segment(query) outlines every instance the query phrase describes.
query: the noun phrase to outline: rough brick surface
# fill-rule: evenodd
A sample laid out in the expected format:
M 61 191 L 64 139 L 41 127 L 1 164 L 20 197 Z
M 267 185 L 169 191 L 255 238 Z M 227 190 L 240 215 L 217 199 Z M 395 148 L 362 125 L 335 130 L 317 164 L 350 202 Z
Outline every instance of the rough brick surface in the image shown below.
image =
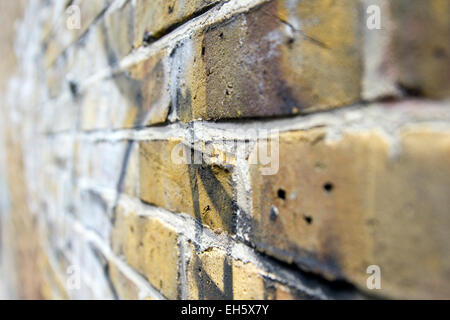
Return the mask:
M 168 32 L 171 28 L 188 20 L 194 16 L 199 14 L 209 7 L 222 1 L 223 0 L 190 0 L 182 2 L 171 0 L 138 0 L 136 3 L 135 18 L 135 27 L 134 44 L 136 48 L 147 42 L 151 42 Z
M 360 42 L 358 28 L 358 8 L 353 1 L 341 1 L 330 7 L 329 1 L 302 1 L 292 7 L 289 1 L 271 1 L 247 13 L 239 15 L 232 19 L 209 26 L 190 41 L 184 42 L 178 50 L 182 56 L 186 55 L 184 68 L 187 68 L 187 88 L 179 88 L 181 94 L 180 117 L 184 120 L 201 118 L 208 119 L 235 118 L 294 114 L 351 104 L 359 100 L 361 71 L 361 63 Z
M 390 146 L 388 141 L 376 131 L 366 130 L 353 133 L 345 133 L 335 141 L 327 141 L 325 130 L 321 129 L 285 133 L 280 136 L 280 156 L 282 160 L 279 172 L 272 176 L 261 176 L 257 167 L 251 169 L 255 224 L 254 237 L 261 249 L 288 261 L 293 261 L 302 266 L 331 278 L 348 278 L 365 289 L 367 276 L 366 269 L 369 265 L 378 264 L 384 271 L 383 284 L 385 292 L 397 297 L 404 296 L 417 297 L 426 292 L 435 297 L 449 296 L 448 288 L 439 285 L 449 271 L 450 265 L 445 253 L 449 251 L 447 232 L 450 222 L 447 211 L 449 205 L 446 192 L 449 187 L 450 172 L 444 159 L 448 158 L 450 148 L 448 132 L 436 132 L 424 127 L 400 131 L 397 146 Z M 430 275 L 418 282 L 414 281 L 424 273 Z M 433 237 L 422 237 L 424 230 Z M 270 211 L 277 210 L 278 215 L 274 218 Z M 409 288 L 407 293 L 403 292 L 405 285 Z
M 113 232 L 113 246 L 118 254 L 125 256 L 127 263 L 143 275 L 158 289 L 168 298 L 172 299 L 176 299 L 178 295 L 178 243 L 176 231 L 165 225 L 160 221 L 137 216 L 135 213 L 118 210 L 117 212 L 115 228 Z
M 225 299 L 248 300 L 279 299 L 283 300 L 308 298 L 308 296 L 300 293 L 293 288 L 289 288 L 278 282 L 273 280 L 273 276 L 249 262 L 243 262 L 228 256 L 226 251 L 214 248 L 211 248 L 198 254 L 192 246 L 194 252 L 188 266 L 189 299 Z
M 229 169 L 207 164 L 197 164 L 194 151 L 179 140 L 162 141 L 140 142 L 139 162 L 140 196 L 143 201 L 159 206 L 172 211 L 188 213 L 202 223 L 218 230 L 233 231 L 233 216 L 234 205 L 232 185 L 232 175 Z M 179 158 L 180 163 L 174 163 L 172 155 Z
M 33 1 L 0 1 L 0 16 L 5 24 L 0 33 L 0 256 L 0 298 L 91 299 L 299 299 L 450 298 L 449 196 L 450 183 L 449 24 L 449 0 L 168 0 Z M 80 28 L 68 28 L 71 19 L 76 19 L 79 12 Z

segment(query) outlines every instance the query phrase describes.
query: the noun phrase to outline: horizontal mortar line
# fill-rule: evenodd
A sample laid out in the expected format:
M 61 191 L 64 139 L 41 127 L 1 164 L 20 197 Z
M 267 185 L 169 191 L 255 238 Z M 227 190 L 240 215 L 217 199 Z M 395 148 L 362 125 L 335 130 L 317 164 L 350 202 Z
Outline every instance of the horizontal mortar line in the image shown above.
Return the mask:
M 95 245 L 109 261 L 113 262 L 116 266 L 122 273 L 125 276 L 135 284 L 144 294 L 148 293 L 155 299 L 162 300 L 166 299 L 162 294 L 140 275 L 132 268 L 121 259 L 113 253 L 112 249 L 105 243 L 101 237 L 94 232 L 85 227 L 83 224 L 74 218 L 69 216 L 68 214 L 63 217 L 68 220 L 69 220 L 69 224 L 76 232 L 80 234 L 88 241 Z
M 271 0 L 233 0 L 223 3 L 220 7 L 214 6 L 204 13 L 193 19 L 186 22 L 168 34 L 164 36 L 147 46 L 141 46 L 122 59 L 117 65 L 113 67 L 109 66 L 98 71 L 80 82 L 77 89 L 77 93 L 82 93 L 102 80 L 110 77 L 146 59 L 162 50 L 175 46 L 178 41 L 188 38 L 200 29 L 206 26 L 225 19 L 230 18 L 235 15 L 249 10 L 258 5 Z M 66 91 L 57 97 L 49 99 L 41 104 L 39 108 L 44 108 L 46 104 L 50 103 L 63 104 L 71 99 L 72 95 Z M 116 0 L 116 2 L 120 2 L 124 0 Z
M 57 18 L 52 21 L 52 26 L 50 31 L 47 35 L 43 40 L 43 42 L 46 42 L 52 39 L 55 35 L 55 33 L 60 25 L 61 22 L 66 19 L 65 12 L 65 11 L 68 7 L 62 2 L 60 3 L 65 5 L 60 8 L 63 9 L 58 16 Z M 82 0 L 74 0 L 72 4 L 70 5 L 78 5 L 80 4 Z M 61 55 L 59 55 L 54 59 L 56 59 Z
M 41 244 L 38 245 L 41 247 L 41 251 L 42 249 L 46 249 L 48 250 L 43 250 L 47 259 L 49 265 L 56 279 L 55 280 L 62 286 L 64 286 L 63 274 L 64 274 L 61 270 L 55 257 L 51 249 L 51 247 L 48 243 L 48 241 L 44 240 L 45 244 L 44 245 L 45 247 Z M 61 288 L 57 288 L 59 292 L 59 290 Z M 69 293 L 68 296 L 70 297 Z
M 216 234 L 206 226 L 200 224 L 197 220 L 185 213 L 176 213 L 150 204 L 144 203 L 139 199 L 121 193 L 118 202 L 123 207 L 133 212 L 138 216 L 156 219 L 175 229 L 176 232 L 192 242 L 200 246 L 201 251 L 214 247 L 230 253 L 232 257 L 245 263 L 250 262 L 264 271 L 263 275 L 284 284 L 295 288 L 312 296 L 322 299 L 332 299 L 322 288 L 316 286 L 312 288 L 305 284 L 305 277 L 278 264 L 275 258 L 266 256 L 257 252 L 251 247 L 224 233 Z M 106 201 L 116 203 L 117 197 L 117 190 L 97 186 L 88 179 L 80 179 L 79 188 L 93 190 L 104 197 Z M 202 227 L 200 243 L 196 233 Z M 273 271 L 267 268 L 269 266 L 277 271 Z
M 148 58 L 162 50 L 175 47 L 178 41 L 189 38 L 201 29 L 205 27 L 230 18 L 238 14 L 248 11 L 257 6 L 271 0 L 231 0 L 220 5 L 214 6 L 204 13 L 184 23 L 174 30 L 147 46 L 141 46 L 122 59 L 115 67 L 109 67 L 99 71 L 86 79 L 79 86 L 79 92 L 82 92 L 100 80 L 114 75 Z
M 380 129 L 387 132 L 394 133 L 400 128 L 415 125 L 430 124 L 442 129 L 450 129 L 450 110 L 448 102 L 435 102 L 423 101 L 430 105 L 425 108 L 418 107 L 406 114 L 402 108 L 421 101 L 409 100 L 396 104 L 392 109 L 385 108 L 390 104 L 382 103 L 376 103 L 369 105 L 357 105 L 329 110 L 325 112 L 315 113 L 280 119 L 259 119 L 219 122 L 197 120 L 187 124 L 180 122 L 173 123 L 166 126 L 159 126 L 130 129 L 119 129 L 80 131 L 71 130 L 51 133 L 43 133 L 49 138 L 71 138 L 94 142 L 118 142 L 126 140 L 140 141 L 176 139 L 181 139 L 189 143 L 197 141 L 209 142 L 222 140 L 255 141 L 259 137 L 253 133 L 265 130 L 270 134 L 271 130 L 281 132 L 313 129 L 319 127 L 323 127 L 340 131 L 355 130 Z
M 92 28 L 99 24 L 100 21 L 107 16 L 113 13 L 117 10 L 123 7 L 127 2 L 132 0 L 114 0 L 113 2 L 106 5 L 94 18 L 84 31 L 69 43 L 54 59 L 50 64 L 49 67 L 53 67 L 60 57 L 65 55 L 66 52 L 71 49 L 79 43 L 81 39 L 89 33 Z M 78 6 L 82 0 L 80 0 L 73 4 Z M 59 18 L 57 22 L 58 23 L 64 18 Z M 62 14 L 62 17 L 65 15 L 65 10 Z M 56 28 L 59 26 L 56 25 L 52 28 Z
M 52 104 L 64 104 L 72 99 L 72 95 L 69 91 L 65 91 L 56 97 L 47 99 L 43 102 L 39 103 L 38 109 L 44 109 L 47 105 Z M 83 33 L 68 46 L 62 51 L 58 55 L 54 60 L 49 67 L 53 68 L 55 64 L 62 55 L 66 52 L 71 49 L 79 42 L 81 38 L 89 32 L 91 28 L 99 23 L 99 17 L 96 17 Z M 116 0 L 103 9 L 105 12 L 99 16 L 105 17 L 113 13 L 117 10 L 121 9 L 127 2 L 132 0 Z M 105 73 L 106 77 L 112 73 Z M 100 80 L 104 78 L 101 76 Z M 59 23 L 59 20 L 56 21 Z M 64 11 L 62 14 L 64 15 Z
M 165 35 L 154 42 L 147 46 L 142 46 L 134 50 L 120 61 L 117 66 L 104 68 L 93 74 L 82 81 L 78 88 L 78 92 L 82 92 L 96 83 L 101 80 L 111 76 L 137 63 L 146 59 L 161 50 L 175 46 L 178 41 L 188 38 L 200 29 L 220 21 L 231 18 L 235 15 L 251 10 L 253 8 L 271 0 L 232 0 L 221 5 L 214 6 L 201 15 L 185 22 L 173 31 Z M 112 12 L 121 7 L 127 0 L 115 0 L 106 10 Z M 71 98 L 70 94 L 66 92 L 61 95 L 63 101 Z M 374 100 L 366 102 L 370 103 L 376 103 L 380 100 Z

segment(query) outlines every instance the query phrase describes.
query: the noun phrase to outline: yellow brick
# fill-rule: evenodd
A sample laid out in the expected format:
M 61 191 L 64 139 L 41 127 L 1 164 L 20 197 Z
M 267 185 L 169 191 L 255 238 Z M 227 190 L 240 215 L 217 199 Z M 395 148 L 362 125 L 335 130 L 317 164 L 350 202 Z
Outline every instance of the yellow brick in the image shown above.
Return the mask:
M 450 172 L 447 159 L 450 155 L 450 134 L 445 132 L 436 132 L 418 128 L 400 132 L 398 154 L 392 155 L 387 141 L 375 131 L 368 130 L 355 133 L 345 133 L 336 141 L 326 141 L 324 128 L 284 133 L 280 135 L 280 168 L 277 174 L 270 176 L 261 176 L 257 165 L 251 167 L 251 178 L 255 224 L 253 232 L 254 239 L 260 249 L 289 262 L 294 261 L 303 267 L 331 278 L 346 278 L 366 291 L 366 267 L 377 264 L 381 269 L 382 289 L 375 293 L 393 297 L 424 298 L 450 296 L 448 276 L 450 269 L 448 228 L 450 224 L 447 209 L 450 205 L 446 190 L 450 188 Z M 270 212 L 276 207 L 279 215 L 275 217 Z
M 167 0 L 136 0 L 135 19 L 135 38 L 134 43 L 136 48 L 142 45 L 147 34 L 154 39 L 163 35 L 166 30 L 189 19 L 194 14 L 220 1 L 221 0 L 189 0 L 185 1 Z
M 266 3 L 247 13 L 239 15 L 233 19 L 218 23 L 200 32 L 176 50 L 184 60 L 183 76 L 187 84 L 186 88 L 179 89 L 183 98 L 178 106 L 180 118 L 184 121 L 201 118 L 208 119 L 251 117 L 294 114 L 338 107 L 356 102 L 360 99 L 362 65 L 359 32 L 359 4 L 352 0 L 337 1 L 325 0 L 313 0 L 299 1 L 291 8 L 292 1 L 279 0 Z
M 216 230 L 221 230 L 232 232 L 233 225 L 234 205 L 231 180 L 231 172 L 227 169 L 214 165 L 201 165 L 181 163 L 175 163 L 172 159 L 172 152 L 176 153 L 179 147 L 183 148 L 186 156 L 189 149 L 181 144 L 181 140 L 169 140 L 167 141 L 155 141 L 141 142 L 139 146 L 140 156 L 139 160 L 140 194 L 142 200 L 175 212 L 183 212 L 189 214 L 203 223 Z
M 145 276 L 154 287 L 160 290 L 163 295 L 170 299 L 178 299 L 178 260 L 179 256 L 178 243 L 178 236 L 175 230 L 156 219 L 152 219 L 147 217 L 139 217 L 134 213 L 125 211 L 119 208 L 117 211 L 116 221 L 112 237 L 113 247 L 116 253 L 124 255 L 127 263 L 138 272 Z
M 63 52 L 66 49 L 72 44 L 76 42 L 88 29 L 97 17 L 98 17 L 111 1 L 112 0 L 82 0 L 74 4 L 79 8 L 80 18 L 80 28 L 69 29 L 67 26 L 68 17 L 74 17 L 74 12 L 64 11 L 61 18 L 57 20 L 57 25 L 53 26 L 54 33 L 47 38 L 47 42 L 45 56 L 45 65 L 49 68 Z
M 392 52 L 394 59 L 392 68 L 396 70 L 399 83 L 409 90 L 415 91 L 415 94 L 422 94 L 434 98 L 444 98 L 450 96 L 450 40 L 450 23 L 448 18 L 450 14 L 450 2 L 446 0 L 432 0 L 428 1 L 414 0 L 402 0 L 398 1 L 390 1 L 390 8 L 394 30 L 391 40 Z
M 192 256 L 189 262 L 187 270 L 188 288 L 188 298 L 205 300 L 216 299 L 252 300 L 275 299 L 293 299 L 302 298 L 302 295 L 295 289 L 284 285 L 278 281 L 268 278 L 268 272 L 260 268 L 249 262 L 244 262 L 233 258 L 223 250 L 216 248 L 211 248 L 202 252 L 196 252 L 192 244 L 191 249 Z
M 147 296 L 141 296 L 139 287 L 132 281 L 125 276 L 113 263 L 109 263 L 109 275 L 114 286 L 114 288 L 117 294 L 119 299 L 124 300 L 134 300 L 141 299 L 146 300 L 151 298 Z

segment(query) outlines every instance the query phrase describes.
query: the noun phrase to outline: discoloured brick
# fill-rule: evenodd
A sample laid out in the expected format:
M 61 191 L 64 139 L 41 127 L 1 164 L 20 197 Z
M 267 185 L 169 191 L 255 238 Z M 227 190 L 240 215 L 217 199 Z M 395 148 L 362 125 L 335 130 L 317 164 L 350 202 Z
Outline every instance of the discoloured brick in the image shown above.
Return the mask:
M 192 256 L 188 264 L 188 298 L 205 300 L 214 299 L 224 299 L 247 300 L 279 299 L 281 300 L 292 299 L 307 298 L 307 295 L 301 294 L 294 288 L 289 288 L 278 281 L 273 279 L 273 275 L 249 262 L 244 262 L 233 258 L 223 250 L 216 248 L 211 248 L 202 252 L 196 252 L 194 246 L 191 246 Z
M 138 144 L 132 141 L 111 143 L 103 142 L 92 143 L 83 141 L 79 141 L 74 144 L 73 158 L 74 164 L 74 169 L 78 177 L 85 180 L 96 182 L 97 187 L 117 189 L 122 193 L 132 196 L 137 196 L 139 180 L 138 174 Z
M 124 300 L 152 300 L 152 298 L 146 294 L 131 280 L 120 271 L 113 263 L 109 263 L 108 268 L 110 277 L 117 295 L 119 299 Z
M 170 104 L 168 56 L 167 51 L 163 51 L 123 71 L 104 81 L 98 83 L 91 88 L 88 88 L 81 98 L 82 114 L 82 128 L 88 130 L 106 128 L 110 129 L 121 128 L 136 128 L 154 124 L 164 123 L 168 115 Z
M 107 11 L 101 19 L 89 26 L 89 29 L 79 29 L 84 31 L 82 39 L 77 38 L 81 36 L 77 30 L 68 32 L 65 25 L 57 27 L 68 33 L 73 32 L 74 39 L 69 37 L 71 42 L 65 46 L 68 46 L 64 53 L 62 48 L 53 48 L 57 46 L 63 45 L 51 38 L 47 47 L 50 62 L 46 71 L 51 97 L 57 97 L 62 91 L 62 89 L 68 89 L 70 82 L 75 86 L 79 85 L 89 77 L 103 68 L 112 67 L 116 67 L 121 59 L 128 55 L 133 50 L 134 14 L 133 7 L 131 1 L 124 1 L 121 6 L 117 6 L 117 0 L 114 8 Z M 82 28 L 89 21 L 89 17 L 83 12 L 84 8 L 81 7 Z M 121 93 L 126 96 L 130 94 L 131 89 L 120 87 Z M 93 8 L 89 9 L 94 11 L 96 5 L 100 5 L 100 1 L 91 1 Z M 98 7 L 97 10 L 106 9 L 107 2 L 104 7 Z M 99 91 L 98 87 L 94 86 L 91 90 L 95 90 Z M 62 22 L 67 20 L 61 19 Z
M 112 0 L 80 0 L 72 4 L 78 6 L 80 13 L 80 28 L 67 29 L 67 22 L 70 16 L 69 13 L 74 13 L 64 11 L 58 19 L 56 19 L 57 23 L 53 28 L 53 31 L 47 39 L 45 39 L 45 62 L 47 67 L 50 67 L 58 57 L 60 55 L 72 44 L 78 40 L 88 29 L 98 16 L 104 12 Z
M 138 272 L 145 276 L 154 287 L 161 291 L 163 295 L 170 299 L 178 299 L 178 284 L 179 280 L 178 259 L 179 255 L 178 244 L 178 236 L 175 230 L 158 220 L 146 217 L 139 217 L 135 213 L 124 211 L 124 209 L 118 208 L 115 225 L 112 238 L 113 248 L 116 253 L 124 255 L 127 263 Z
M 140 196 L 143 201 L 162 207 L 175 212 L 185 212 L 213 229 L 233 232 L 233 227 L 234 204 L 231 177 L 232 173 L 228 169 L 214 165 L 204 164 L 195 164 L 192 159 L 192 164 L 182 163 L 177 164 L 172 159 L 172 153 L 180 155 L 188 156 L 190 148 L 182 144 L 180 140 L 170 140 L 168 141 L 156 141 L 140 142 L 139 149 Z
M 131 299 L 151 297 L 217 299 L 395 298 L 450 298 L 449 172 L 450 142 L 448 102 L 426 102 L 449 98 L 449 0 L 166 0 L 67 0 L 29 1 L 0 1 L 0 15 L 5 26 L 1 32 L 3 60 L 0 64 L 0 214 L 0 298 L 29 298 L 70 299 L 115 298 Z M 252 166 L 256 150 L 267 147 L 251 137 L 250 130 L 281 129 L 279 171 L 270 177 L 264 167 Z M 176 163 L 171 155 L 182 137 L 184 154 L 196 149 L 206 156 L 200 164 Z M 70 4 L 81 7 L 81 29 L 67 30 L 65 10 Z M 366 270 L 371 264 L 381 267 L 381 290 L 368 291 Z M 367 5 L 381 6 L 381 30 L 369 30 Z M 67 280 L 80 274 L 80 287 L 74 290 Z M 240 146 L 248 147 L 243 158 L 236 158 Z M 24 19 L 14 21 L 24 7 Z M 238 144 L 219 145 L 238 138 Z M 382 99 L 392 102 L 371 104 Z
M 138 80 L 141 87 L 141 90 L 139 94 L 141 99 L 140 114 L 141 120 L 144 125 L 151 124 L 162 123 L 166 121 L 171 103 L 169 87 L 169 73 L 170 73 L 167 50 L 163 50 L 158 54 L 146 60 L 145 60 L 130 68 L 130 74 L 132 78 Z
M 185 1 L 167 0 L 136 0 L 135 21 L 136 21 L 135 32 L 135 38 L 134 43 L 136 48 L 142 45 L 146 41 L 159 38 L 169 29 L 189 19 L 196 14 L 221 1 L 222 0 L 189 0 Z
M 261 176 L 257 166 L 251 167 L 251 182 L 253 190 L 254 224 L 253 238 L 259 248 L 277 257 L 322 274 L 329 278 L 343 278 L 355 283 L 362 289 L 366 291 L 366 267 L 374 264 L 380 266 L 382 275 L 382 288 L 379 292 L 387 296 L 421 298 L 449 296 L 448 276 L 450 271 L 448 227 L 450 223 L 447 209 L 450 205 L 446 191 L 450 186 L 450 173 L 447 160 L 450 155 L 450 137 L 448 133 L 419 128 L 400 131 L 399 136 L 398 154 L 392 155 L 388 141 L 376 131 L 368 129 L 360 132 L 345 133 L 336 141 L 327 141 L 325 128 L 283 133 L 280 137 L 280 171 L 274 176 Z M 279 213 L 276 219 L 271 219 L 269 210 L 275 206 Z
M 421 1 L 417 0 L 390 1 L 390 8 L 395 25 L 395 31 L 391 44 L 396 65 L 398 69 L 398 81 L 404 88 L 435 98 L 441 98 L 450 96 L 450 44 L 448 40 L 450 36 L 450 2 L 443 0 Z
M 359 6 L 354 0 L 334 1 L 327 0 L 290 2 L 281 0 L 268 2 L 245 14 L 241 14 L 230 20 L 209 26 L 204 33 L 200 33 L 189 43 L 182 44 L 193 58 L 186 58 L 186 68 L 192 68 L 192 76 L 187 75 L 188 88 L 184 92 L 185 105 L 180 105 L 180 117 L 185 121 L 198 118 L 212 119 L 268 116 L 293 114 L 337 107 L 359 101 L 361 74 L 360 40 L 358 35 L 359 17 Z
M 115 56 L 114 60 L 119 60 L 129 54 L 133 48 L 134 24 L 134 9 L 131 1 L 125 1 L 121 7 L 107 14 L 98 26 L 102 31 L 104 38 L 101 43 L 105 48 L 108 54 L 112 54 Z M 113 57 L 109 57 L 109 59 L 113 59 Z
M 378 0 L 374 1 L 366 0 L 362 2 L 365 10 L 370 5 L 378 5 L 381 9 L 381 30 L 364 29 L 365 47 L 365 59 L 364 98 L 370 100 L 395 96 L 400 96 L 400 94 L 425 96 L 433 98 L 442 98 L 450 96 L 450 45 L 448 39 L 450 35 L 450 23 L 448 19 L 450 12 L 450 3 L 445 0 L 432 0 L 428 1 L 414 0 L 404 0 L 394 1 Z

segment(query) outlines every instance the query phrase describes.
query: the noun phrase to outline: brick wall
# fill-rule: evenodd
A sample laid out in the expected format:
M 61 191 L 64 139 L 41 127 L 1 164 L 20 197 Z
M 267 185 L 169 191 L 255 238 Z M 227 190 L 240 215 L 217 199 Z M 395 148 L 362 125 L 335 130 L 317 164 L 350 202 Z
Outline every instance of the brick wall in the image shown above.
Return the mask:
M 6 39 L 2 47 L 11 59 L 2 64 L 0 107 L 0 194 L 1 296 L 6 298 L 87 299 L 295 299 L 450 298 L 450 43 L 449 0 L 185 0 L 63 0 L 59 1 L 21 1 L 6 6 Z M 381 289 L 370 286 L 380 279 Z

